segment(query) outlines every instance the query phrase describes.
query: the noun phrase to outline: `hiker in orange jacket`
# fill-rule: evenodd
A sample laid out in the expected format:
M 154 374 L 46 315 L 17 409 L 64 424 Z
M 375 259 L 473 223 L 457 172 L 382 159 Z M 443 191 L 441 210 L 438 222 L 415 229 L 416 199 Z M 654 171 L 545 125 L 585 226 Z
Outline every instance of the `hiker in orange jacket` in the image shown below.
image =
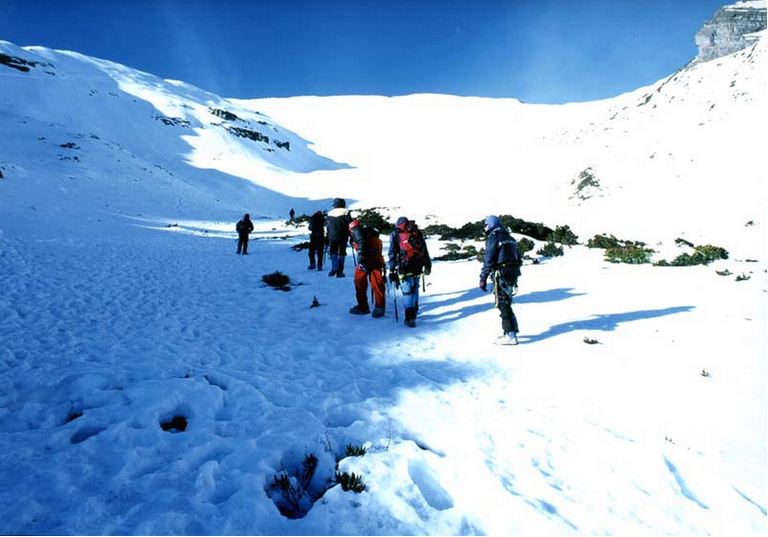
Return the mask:
M 362 225 L 357 219 L 350 222 L 349 227 L 353 249 L 357 252 L 357 265 L 355 269 L 354 277 L 357 305 L 350 309 L 350 313 L 357 314 L 370 314 L 375 318 L 382 317 L 385 312 L 385 283 L 383 273 L 385 263 L 382 253 L 382 243 L 378 231 L 371 227 Z M 370 310 L 367 294 L 369 280 L 372 288 L 374 303 L 374 310 Z

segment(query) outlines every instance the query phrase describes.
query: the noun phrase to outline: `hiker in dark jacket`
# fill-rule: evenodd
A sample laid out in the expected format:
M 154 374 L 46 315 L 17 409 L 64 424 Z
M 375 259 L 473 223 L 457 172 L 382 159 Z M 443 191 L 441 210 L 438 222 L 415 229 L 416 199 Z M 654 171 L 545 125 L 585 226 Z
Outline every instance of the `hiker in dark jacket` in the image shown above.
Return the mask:
M 518 322 L 511 306 L 513 294 L 516 294 L 517 282 L 520 272 L 521 259 L 519 253 L 517 243 L 501 224 L 497 216 L 492 215 L 485 218 L 485 228 L 486 238 L 484 262 L 480 275 L 479 288 L 484 291 L 487 289 L 487 280 L 489 276 L 493 277 L 495 301 L 501 317 L 503 334 L 494 343 L 506 345 L 517 345 Z
M 350 309 L 350 313 L 357 314 L 366 314 L 370 312 L 374 318 L 382 317 L 385 312 L 385 285 L 383 273 L 385 263 L 382 253 L 382 242 L 379 237 L 379 232 L 369 226 L 364 226 L 357 220 L 353 220 L 349 225 L 352 245 L 357 253 L 357 265 L 355 269 L 354 280 L 356 295 L 357 305 Z M 369 280 L 374 298 L 374 310 L 370 311 L 367 294 Z
M 325 245 L 325 217 L 323 213 L 318 210 L 310 217 L 309 222 L 310 239 L 309 244 L 309 263 L 308 270 L 315 270 L 321 271 L 323 267 L 323 261 Z
M 344 268 L 346 253 L 346 246 L 349 239 L 349 226 L 351 219 L 347 209 L 345 200 L 341 198 L 335 198 L 333 201 L 333 207 L 328 213 L 326 221 L 327 231 L 327 238 L 329 245 L 329 254 L 332 266 L 328 276 L 345 277 Z
M 405 217 L 399 217 L 396 223 L 395 230 L 390 234 L 389 256 L 389 280 L 402 291 L 405 310 L 405 324 L 410 327 L 415 327 L 415 321 L 419 307 L 419 290 L 421 274 L 430 275 L 432 264 L 424 237 L 414 222 L 409 220 Z
M 249 215 L 246 213 L 242 219 L 236 223 L 236 230 L 238 234 L 238 241 L 236 254 L 247 255 L 249 236 L 249 234 L 253 231 L 254 227 Z

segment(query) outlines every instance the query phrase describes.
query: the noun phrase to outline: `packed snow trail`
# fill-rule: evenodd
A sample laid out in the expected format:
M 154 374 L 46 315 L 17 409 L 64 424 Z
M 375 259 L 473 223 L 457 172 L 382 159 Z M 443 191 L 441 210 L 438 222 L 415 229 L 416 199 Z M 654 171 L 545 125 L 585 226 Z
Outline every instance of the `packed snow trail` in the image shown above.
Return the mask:
M 560 260 L 525 268 L 515 306 L 521 325 L 521 346 L 500 348 L 490 344 L 500 325 L 491 296 L 476 289 L 477 262 L 435 263 L 415 330 L 395 323 L 391 304 L 384 319 L 348 315 L 354 296 L 352 278 L 327 278 L 327 272 L 307 271 L 306 250 L 296 254 L 289 247 L 303 238 L 252 240 L 248 257 L 236 256 L 234 234 L 216 230 L 205 233 L 179 226 L 129 227 L 77 236 L 32 230 L 1 235 L 0 347 L 2 396 L 0 415 L 0 532 L 44 534 L 292 534 L 623 533 L 627 532 L 758 533 L 765 529 L 765 419 L 764 366 L 754 345 L 766 311 L 755 298 L 760 278 L 738 284 L 703 267 L 677 270 L 605 265 L 598 252 L 576 247 Z M 278 472 L 296 473 L 308 452 L 320 456 L 319 479 L 332 479 L 335 467 L 362 475 L 367 491 L 358 495 L 334 486 L 297 521 L 282 516 L 266 491 Z M 295 284 L 290 292 L 272 290 L 260 278 L 276 269 L 289 275 Z M 293 231 L 262 221 L 255 237 L 276 237 Z M 164 431 L 160 426 L 178 416 L 189 422 L 184 432 Z M 343 457 L 347 444 L 367 446 L 365 457 Z M 731 341 L 701 338 L 716 331 L 727 331 Z M 728 354 L 735 341 L 746 342 L 741 351 Z M 585 345 L 587 334 L 600 344 Z M 315 295 L 322 306 L 309 308 Z

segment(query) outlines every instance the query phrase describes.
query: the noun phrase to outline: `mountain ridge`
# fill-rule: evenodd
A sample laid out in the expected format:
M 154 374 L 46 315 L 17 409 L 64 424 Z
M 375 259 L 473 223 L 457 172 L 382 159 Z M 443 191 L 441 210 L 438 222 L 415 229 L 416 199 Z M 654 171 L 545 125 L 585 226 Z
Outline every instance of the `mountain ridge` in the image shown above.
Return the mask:
M 28 73 L 2 64 L 0 100 L 6 110 L 0 125 L 15 141 L 0 157 L 7 185 L 13 184 L 15 168 L 24 168 L 45 186 L 41 170 L 27 165 L 43 152 L 66 177 L 83 173 L 109 191 L 105 176 L 124 185 L 149 182 L 162 175 L 163 191 L 148 191 L 140 197 L 166 198 L 160 218 L 209 217 L 250 207 L 253 212 L 286 212 L 290 206 L 309 213 L 318 203 L 340 195 L 365 206 L 389 206 L 425 218 L 427 214 L 456 225 L 490 212 L 511 213 L 529 220 L 570 225 L 583 235 L 609 231 L 651 241 L 668 241 L 682 234 L 714 242 L 727 240 L 748 221 L 760 221 L 765 201 L 751 194 L 762 188 L 758 139 L 745 135 L 765 113 L 765 38 L 748 47 L 712 62 L 695 62 L 646 87 L 605 100 L 563 105 L 526 104 L 516 100 L 424 94 L 396 97 L 350 96 L 244 100 L 220 97 L 180 81 L 169 81 L 111 62 L 76 53 L 0 42 L 0 53 L 34 64 Z M 650 213 L 663 220 L 667 235 L 648 237 L 644 219 Z M 91 169 L 83 157 L 89 143 L 105 152 L 96 159 L 111 164 Z M 744 207 L 715 224 L 710 217 L 722 202 Z M 577 179 L 588 169 L 595 180 L 589 195 L 575 191 Z M 103 192 L 101 218 L 115 209 Z M 141 213 L 141 208 L 117 203 L 123 213 Z M 77 149 L 62 147 L 84 139 L 89 140 Z M 61 213 L 65 195 L 54 204 Z M 723 177 L 733 186 L 723 192 Z M 145 161 L 126 168 L 126 161 Z

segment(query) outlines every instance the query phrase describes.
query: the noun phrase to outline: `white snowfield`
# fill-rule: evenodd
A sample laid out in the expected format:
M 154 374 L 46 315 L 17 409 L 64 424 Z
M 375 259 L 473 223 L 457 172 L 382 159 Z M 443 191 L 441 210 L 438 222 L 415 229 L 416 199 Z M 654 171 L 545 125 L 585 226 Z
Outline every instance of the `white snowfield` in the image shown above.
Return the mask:
M 766 356 L 766 171 L 760 130 L 766 121 L 765 38 L 740 53 L 682 70 L 646 88 L 605 101 L 557 106 L 435 95 L 233 100 L 84 55 L 0 42 L 0 91 L 0 496 L 0 534 L 541 534 L 667 534 L 764 535 L 768 530 Z M 325 208 L 339 195 L 358 208 L 378 207 L 393 220 L 404 213 L 420 223 L 461 224 L 499 213 L 574 229 L 582 245 L 565 248 L 565 256 L 526 262 L 514 306 L 521 328 L 518 347 L 493 346 L 501 325 L 492 295 L 478 290 L 478 261 L 434 262 L 414 330 L 403 326 L 402 296 L 390 291 L 384 319 L 347 314 L 354 301 L 351 255 L 344 280 L 306 269 L 307 254 L 290 248 L 307 239 L 305 227 L 284 224 L 290 207 L 300 215 Z M 646 242 L 662 260 L 690 251 L 674 239 L 725 247 L 730 256 L 707 266 L 663 267 L 607 263 L 601 250 L 583 246 L 597 232 Z M 256 224 L 247 256 L 235 256 L 235 222 L 248 211 Z M 366 489 L 358 494 L 335 483 L 336 472 L 359 475 Z M 273 290 L 261 278 L 276 270 L 291 277 L 291 291 Z M 432 256 L 444 253 L 444 241 L 430 237 Z

